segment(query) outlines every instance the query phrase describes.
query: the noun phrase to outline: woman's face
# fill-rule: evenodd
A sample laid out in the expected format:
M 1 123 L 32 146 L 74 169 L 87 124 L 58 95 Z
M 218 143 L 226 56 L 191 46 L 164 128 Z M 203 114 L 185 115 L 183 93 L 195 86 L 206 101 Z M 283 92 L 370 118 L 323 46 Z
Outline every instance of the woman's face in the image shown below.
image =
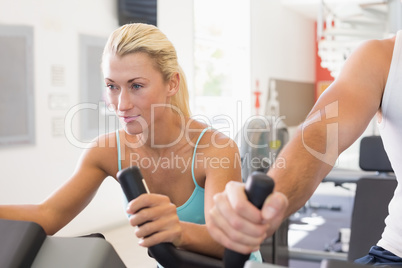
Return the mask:
M 164 104 L 168 104 L 168 97 L 171 96 L 171 83 L 164 82 L 162 75 L 153 65 L 153 60 L 145 53 L 132 53 L 122 57 L 114 55 L 104 57 L 103 68 L 104 78 L 107 89 L 107 94 L 110 104 L 112 104 L 121 123 L 127 133 L 133 135 L 141 133 L 160 120 L 163 120 L 163 115 L 167 108 Z M 155 104 L 159 104 L 156 109 Z

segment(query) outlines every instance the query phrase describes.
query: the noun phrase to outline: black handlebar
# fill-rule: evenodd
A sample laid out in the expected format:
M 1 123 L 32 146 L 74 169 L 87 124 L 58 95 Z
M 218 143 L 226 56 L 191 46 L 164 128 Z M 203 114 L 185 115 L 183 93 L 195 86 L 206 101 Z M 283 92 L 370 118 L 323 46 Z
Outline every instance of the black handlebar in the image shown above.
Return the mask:
M 166 268 L 180 268 L 184 267 L 205 268 L 217 268 L 228 267 L 232 268 L 237 267 L 243 267 L 249 256 L 226 249 L 224 256 L 224 263 L 222 260 L 211 257 L 188 251 L 177 249 L 172 243 L 162 243 L 148 248 L 148 253 L 160 264 Z M 272 192 L 274 184 L 272 180 L 262 172 L 253 172 L 246 182 L 246 194 L 248 198 L 260 210 L 266 197 Z M 117 176 L 127 200 L 130 201 L 142 194 L 147 193 L 147 191 L 143 183 L 143 177 L 137 165 L 120 171 Z
M 177 249 L 172 243 L 161 243 L 161 244 L 155 245 L 148 248 L 148 253 L 160 264 L 165 268 L 176 268 L 174 267 L 183 268 L 187 267 L 202 268 L 222 268 L 222 260 L 192 252 Z M 120 171 L 117 176 L 127 200 L 130 201 L 135 198 L 144 193 L 147 193 L 146 189 L 142 181 L 143 177 L 138 167 L 134 166 Z
M 273 191 L 274 185 L 274 181 L 264 173 L 255 171 L 249 177 L 246 182 L 245 191 L 249 201 L 255 206 L 259 209 L 261 209 L 267 196 Z M 243 268 L 245 263 L 249 258 L 251 254 L 245 254 L 239 253 L 229 249 L 225 249 L 224 256 L 224 268 Z

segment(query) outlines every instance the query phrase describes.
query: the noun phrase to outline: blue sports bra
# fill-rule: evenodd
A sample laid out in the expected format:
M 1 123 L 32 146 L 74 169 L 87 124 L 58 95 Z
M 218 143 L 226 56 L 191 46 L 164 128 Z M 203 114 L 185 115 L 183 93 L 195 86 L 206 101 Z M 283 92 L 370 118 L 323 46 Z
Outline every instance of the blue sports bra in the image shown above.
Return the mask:
M 192 158 L 191 169 L 192 178 L 195 185 L 195 189 L 189 199 L 181 206 L 176 208 L 178 217 L 182 221 L 190 222 L 198 224 L 205 224 L 204 205 L 204 194 L 205 190 L 197 184 L 194 174 L 194 170 L 196 151 L 198 145 L 202 137 L 207 130 L 211 129 L 210 127 L 206 127 L 201 133 L 195 145 Z M 116 130 L 116 135 L 118 155 L 118 167 L 119 171 L 122 169 L 121 164 L 121 154 L 120 145 L 119 130 Z M 262 257 L 260 251 L 254 251 L 250 256 L 250 260 L 258 262 L 262 262 Z M 158 267 L 161 267 L 158 263 Z
M 194 170 L 196 151 L 198 145 L 202 137 L 207 130 L 211 129 L 210 127 L 206 127 L 201 133 L 195 145 L 191 164 L 191 168 L 192 178 L 195 185 L 195 189 L 190 197 L 184 204 L 177 208 L 177 213 L 180 221 L 184 221 L 189 222 L 200 224 L 205 224 L 204 205 L 204 188 L 200 187 L 197 183 L 194 174 Z M 118 164 L 119 172 L 121 169 L 121 158 L 120 143 L 119 132 L 120 131 L 116 130 L 116 135 L 118 154 Z

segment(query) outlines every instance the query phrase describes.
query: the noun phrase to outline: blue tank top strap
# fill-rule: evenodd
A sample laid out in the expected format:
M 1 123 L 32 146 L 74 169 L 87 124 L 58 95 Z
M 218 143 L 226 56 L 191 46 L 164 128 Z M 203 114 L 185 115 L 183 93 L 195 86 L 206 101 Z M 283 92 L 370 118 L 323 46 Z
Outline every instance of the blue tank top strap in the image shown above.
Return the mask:
M 120 171 L 122 169 L 121 162 L 121 153 L 120 144 L 119 129 L 117 129 L 116 132 L 117 149 L 118 155 L 118 170 Z
M 197 147 L 202 137 L 205 133 L 206 131 L 211 129 L 211 127 L 208 127 L 204 129 L 203 130 L 198 138 L 198 139 L 195 145 L 193 153 L 191 169 L 192 177 L 194 183 L 196 187 L 200 187 L 199 186 L 196 181 L 194 173 L 194 167 L 196 152 Z

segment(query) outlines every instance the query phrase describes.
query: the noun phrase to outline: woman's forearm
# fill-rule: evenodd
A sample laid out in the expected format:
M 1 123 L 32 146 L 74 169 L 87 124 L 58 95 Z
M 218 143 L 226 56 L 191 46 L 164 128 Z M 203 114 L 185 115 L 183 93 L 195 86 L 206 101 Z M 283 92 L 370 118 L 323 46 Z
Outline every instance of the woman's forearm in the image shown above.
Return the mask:
M 50 220 L 47 220 L 43 213 L 42 214 L 40 205 L 28 204 L 24 204 L 22 205 L 0 205 L 0 218 L 3 219 L 23 221 L 29 221 L 34 222 L 40 225 L 45 231 L 48 235 L 52 235 L 58 231 L 51 222 Z

